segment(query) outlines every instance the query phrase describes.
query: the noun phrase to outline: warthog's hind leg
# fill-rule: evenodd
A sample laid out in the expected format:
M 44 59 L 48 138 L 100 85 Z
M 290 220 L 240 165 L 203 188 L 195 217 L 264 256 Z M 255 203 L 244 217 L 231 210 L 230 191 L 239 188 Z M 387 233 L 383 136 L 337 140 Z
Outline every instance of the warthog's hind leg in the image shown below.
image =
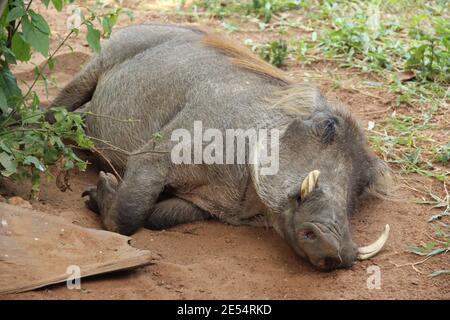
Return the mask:
M 180 224 L 209 219 L 211 215 L 189 202 L 175 197 L 156 203 L 148 217 L 145 226 L 147 228 L 157 230 L 168 228 Z

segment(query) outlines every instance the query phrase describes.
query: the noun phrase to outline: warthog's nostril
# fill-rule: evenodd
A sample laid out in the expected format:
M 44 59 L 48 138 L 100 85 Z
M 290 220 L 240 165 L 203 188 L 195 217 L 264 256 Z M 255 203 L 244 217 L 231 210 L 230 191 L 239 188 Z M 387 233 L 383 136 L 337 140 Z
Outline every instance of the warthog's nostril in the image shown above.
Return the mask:
M 317 237 L 313 231 L 309 230 L 301 230 L 298 232 L 298 236 L 299 240 L 315 240 Z
M 330 258 L 325 258 L 325 264 L 328 269 L 335 269 L 341 262 L 341 260 L 340 259 Z
M 341 263 L 342 262 L 341 259 L 337 258 L 327 257 L 320 262 L 319 267 L 324 270 L 333 270 L 337 268 Z

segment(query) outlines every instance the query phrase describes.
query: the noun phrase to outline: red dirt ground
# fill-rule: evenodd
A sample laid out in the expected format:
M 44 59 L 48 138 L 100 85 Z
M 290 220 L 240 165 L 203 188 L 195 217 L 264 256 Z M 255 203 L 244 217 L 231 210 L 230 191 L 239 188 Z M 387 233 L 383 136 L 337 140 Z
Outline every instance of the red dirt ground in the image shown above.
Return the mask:
M 433 278 L 426 276 L 436 269 L 450 269 L 449 254 L 434 257 L 417 266 L 417 271 L 410 266 L 398 266 L 421 260 L 406 250 L 408 246 L 429 241 L 428 234 L 432 234 L 432 227 L 425 221 L 434 213 L 426 206 L 414 204 L 415 195 L 409 189 L 399 188 L 398 194 L 400 201 L 373 200 L 366 202 L 352 220 L 354 238 L 358 243 L 365 244 L 372 242 L 379 234 L 387 222 L 391 227 L 391 236 L 383 252 L 370 260 L 358 263 L 350 270 L 339 270 L 326 273 L 315 270 L 305 261 L 297 257 L 293 251 L 273 230 L 231 226 L 215 221 L 189 224 L 162 231 L 141 230 L 133 236 L 132 244 L 139 248 L 151 250 L 156 256 L 155 264 L 129 271 L 82 279 L 82 290 L 68 290 L 63 284 L 25 293 L 0 296 L 0 299 L 450 299 L 450 278 L 443 276 Z M 44 184 L 39 201 L 31 201 L 34 208 L 52 215 L 60 216 L 84 227 L 101 228 L 95 214 L 86 209 L 80 195 L 85 187 L 96 183 L 96 170 L 91 166 L 87 172 L 71 175 L 72 191 L 60 192 L 53 182 Z M 90 52 L 82 36 L 72 42 L 73 54 L 67 48 L 59 55 L 56 69 L 50 77 L 53 83 L 49 89 L 49 96 L 42 104 L 47 104 L 89 58 Z M 363 124 L 382 116 L 386 106 L 383 101 L 356 91 L 332 90 L 329 83 L 318 81 L 319 85 L 329 98 L 342 100 L 361 119 Z M 138 13 L 135 23 L 160 21 L 188 22 L 188 18 L 161 15 L 150 12 Z M 64 35 L 66 13 L 48 15 L 56 39 Z M 367 268 L 373 265 L 379 266 L 381 271 L 381 289 L 368 289 L 367 282 L 369 275 Z M 26 197 L 27 186 L 7 184 L 8 192 L 4 187 L 0 192 L 5 196 L 16 194 Z M 33 73 L 29 66 L 18 66 L 15 71 L 19 78 L 26 81 L 33 79 Z M 305 70 L 314 73 L 314 69 L 304 70 L 291 65 L 287 71 L 300 78 Z M 265 34 L 231 34 L 240 40 L 250 37 L 263 39 Z M 361 75 L 347 71 L 337 70 L 357 82 Z M 208 21 L 203 23 L 214 29 L 218 27 L 218 22 Z M 317 69 L 332 68 L 328 63 L 314 65 Z M 422 184 L 432 186 L 431 180 L 422 179 Z M 40 86 L 37 91 L 44 97 L 44 90 Z

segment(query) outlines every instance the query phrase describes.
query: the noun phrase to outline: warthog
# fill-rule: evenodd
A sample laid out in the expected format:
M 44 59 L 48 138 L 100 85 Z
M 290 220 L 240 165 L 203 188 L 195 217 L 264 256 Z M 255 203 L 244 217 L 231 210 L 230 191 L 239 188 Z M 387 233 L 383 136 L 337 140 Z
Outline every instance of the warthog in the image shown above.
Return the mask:
M 245 47 L 195 28 L 170 25 L 136 25 L 119 30 L 104 44 L 102 49 L 62 91 L 52 105 L 63 106 L 72 111 L 79 109 L 88 111 L 87 133 L 95 139 L 97 149 L 118 172 L 123 171 L 123 180 L 119 183 L 113 175 L 101 172 L 97 186 L 89 188 L 83 195 L 89 195 L 88 206 L 99 213 L 106 229 L 128 235 L 143 226 L 153 229 L 160 229 L 213 217 L 234 225 L 271 226 L 288 242 L 298 254 L 307 258 L 316 267 L 327 270 L 351 266 L 358 259 L 366 259 L 380 251 L 386 241 L 389 230 L 387 226 L 379 239 L 370 246 L 359 248 L 351 238 L 349 215 L 364 194 L 383 195 L 389 179 L 389 170 L 368 148 L 364 132 L 349 112 L 341 107 L 330 104 L 314 87 L 306 84 L 294 84 L 284 73 L 256 57 Z M 169 139 L 175 129 L 183 128 L 193 132 L 193 122 L 202 120 L 203 128 L 216 128 L 222 132 L 230 128 L 243 129 L 279 129 L 279 172 L 273 175 L 258 175 L 258 163 L 224 164 L 174 164 L 169 154 L 176 142 Z M 248 149 L 246 160 L 258 153 Z

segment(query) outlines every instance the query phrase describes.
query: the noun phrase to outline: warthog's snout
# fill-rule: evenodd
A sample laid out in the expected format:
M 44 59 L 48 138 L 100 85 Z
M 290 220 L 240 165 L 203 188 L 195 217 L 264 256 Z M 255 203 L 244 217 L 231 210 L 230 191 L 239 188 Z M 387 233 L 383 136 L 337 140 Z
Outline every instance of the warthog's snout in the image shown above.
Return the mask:
M 340 237 L 337 226 L 328 226 L 324 224 L 315 222 L 307 222 L 302 224 L 296 232 L 296 243 L 294 247 L 299 254 L 306 257 L 316 267 L 322 270 L 332 270 L 338 268 L 349 268 L 358 260 L 365 260 L 374 256 L 382 250 L 388 238 L 390 229 L 389 225 L 386 225 L 380 237 L 374 242 L 368 246 L 360 247 L 352 241 L 350 233 L 348 230 Z
M 360 248 L 352 239 L 347 211 L 346 197 L 338 196 L 339 188 L 332 191 L 332 179 L 326 179 L 319 184 L 320 170 L 314 170 L 307 174 L 301 183 L 300 198 L 291 197 L 296 200 L 291 202 L 292 208 L 287 210 L 285 214 L 286 218 L 285 235 L 297 253 L 306 258 L 317 268 L 323 270 L 332 270 L 338 268 L 350 268 L 358 260 L 364 260 L 372 257 L 382 250 L 389 235 L 389 226 L 387 225 L 378 240 L 370 245 Z
M 337 228 L 329 227 L 320 223 L 310 223 L 304 223 L 297 232 L 297 239 L 299 246 L 312 264 L 318 268 L 324 270 L 332 270 L 338 268 L 347 268 L 352 266 L 357 258 L 358 249 L 356 244 L 350 239 L 344 241 L 341 239 L 332 230 Z

